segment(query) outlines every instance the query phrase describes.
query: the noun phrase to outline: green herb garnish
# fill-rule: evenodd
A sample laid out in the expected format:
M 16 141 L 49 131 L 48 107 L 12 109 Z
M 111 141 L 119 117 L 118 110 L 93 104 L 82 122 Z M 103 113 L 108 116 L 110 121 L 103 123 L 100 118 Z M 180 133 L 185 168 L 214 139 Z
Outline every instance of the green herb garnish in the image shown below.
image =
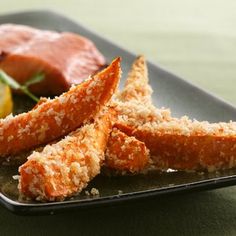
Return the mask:
M 28 88 L 30 85 L 38 83 L 42 81 L 45 77 L 46 76 L 42 73 L 38 73 L 25 82 L 23 85 L 20 84 L 2 70 L 0 68 L 0 82 L 1 82 L 9 86 L 10 88 L 14 89 L 18 89 L 22 91 L 22 92 L 28 96 L 33 100 L 36 102 L 40 101 L 38 100 L 40 99 L 33 94 L 32 94 Z

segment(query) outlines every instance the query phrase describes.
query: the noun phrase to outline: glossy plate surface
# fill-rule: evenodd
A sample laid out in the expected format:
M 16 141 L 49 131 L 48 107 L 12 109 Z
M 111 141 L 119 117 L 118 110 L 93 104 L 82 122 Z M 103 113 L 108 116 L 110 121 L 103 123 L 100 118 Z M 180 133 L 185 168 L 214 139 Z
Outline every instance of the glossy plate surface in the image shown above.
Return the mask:
M 146 175 L 131 176 L 109 177 L 103 175 L 96 177 L 86 189 L 90 191 L 92 187 L 99 189 L 100 195 L 95 197 L 87 196 L 84 191 L 80 195 L 62 202 L 48 203 L 42 203 L 23 201 L 19 198 L 17 188 L 17 181 L 13 180 L 12 176 L 17 174 L 17 167 L 12 167 L 4 165 L 0 167 L 0 202 L 9 209 L 14 212 L 20 214 L 47 214 L 69 209 L 86 207 L 119 202 L 163 194 L 185 191 L 209 189 L 233 185 L 236 183 L 236 170 L 231 170 L 209 174 L 205 173 L 187 173 L 179 172 L 159 173 L 153 172 Z M 173 116 L 178 116 L 187 115 L 192 118 L 200 120 L 217 121 L 226 121 L 233 120 L 236 115 L 236 109 L 232 106 L 174 75 L 149 62 L 148 61 L 149 76 L 150 82 L 154 91 L 153 98 L 155 105 L 167 107 L 171 108 Z M 78 33 L 92 40 L 109 61 L 118 56 L 122 56 L 123 82 L 131 65 L 135 57 L 135 55 L 111 42 L 92 32 L 83 26 L 59 14 L 48 11 L 29 11 L 0 16 L 0 24 L 5 23 L 15 23 L 29 25 L 37 28 L 54 30 L 59 31 L 70 31 Z M 32 105 L 26 98 L 15 97 L 16 104 L 16 108 L 15 112 L 20 112 L 29 109 Z

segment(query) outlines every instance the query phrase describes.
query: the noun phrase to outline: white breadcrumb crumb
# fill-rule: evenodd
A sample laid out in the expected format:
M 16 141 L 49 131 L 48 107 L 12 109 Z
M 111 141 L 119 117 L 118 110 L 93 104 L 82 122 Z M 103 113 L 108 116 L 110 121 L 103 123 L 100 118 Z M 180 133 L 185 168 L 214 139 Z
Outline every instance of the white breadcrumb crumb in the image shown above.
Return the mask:
M 123 191 L 122 190 L 118 190 L 118 195 L 124 194 L 123 193 Z
M 19 180 L 20 176 L 21 175 L 14 175 L 11 177 L 15 180 Z
M 100 193 L 98 189 L 94 188 L 92 188 L 90 192 L 92 196 L 100 195 Z

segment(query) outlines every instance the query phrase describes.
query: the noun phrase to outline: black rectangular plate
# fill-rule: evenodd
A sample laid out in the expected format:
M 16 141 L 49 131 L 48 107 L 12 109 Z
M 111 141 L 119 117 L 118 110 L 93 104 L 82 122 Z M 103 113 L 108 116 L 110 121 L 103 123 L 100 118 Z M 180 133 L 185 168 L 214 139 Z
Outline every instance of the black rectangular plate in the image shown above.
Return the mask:
M 233 185 L 236 183 L 236 170 L 230 170 L 214 173 L 195 173 L 173 172 L 163 173 L 151 172 L 146 175 L 111 177 L 101 175 L 97 177 L 87 186 L 87 191 L 94 187 L 100 190 L 100 196 L 95 197 L 87 196 L 84 191 L 79 195 L 62 202 L 44 203 L 22 201 L 18 198 L 17 181 L 13 180 L 12 176 L 17 174 L 17 167 L 0 166 L 0 202 L 10 210 L 18 214 L 49 214 L 74 208 L 82 208 L 92 206 L 97 206 L 152 196 L 164 194 L 194 190 L 212 189 L 222 187 Z M 154 91 L 153 98 L 155 105 L 167 107 L 171 108 L 173 115 L 178 117 L 184 115 L 200 120 L 217 121 L 226 121 L 233 120 L 236 115 L 236 109 L 229 104 L 157 66 L 148 61 L 149 76 L 150 82 Z M 92 40 L 109 61 L 118 56 L 122 56 L 122 63 L 123 77 L 121 84 L 124 82 L 127 72 L 135 58 L 134 54 L 120 47 L 106 39 L 89 30 L 83 26 L 59 14 L 49 11 L 28 11 L 23 12 L 8 14 L 0 16 L 0 24 L 5 23 L 13 23 L 29 25 L 37 28 L 54 30 L 59 31 L 70 31 L 78 33 Z M 27 104 L 26 100 L 21 100 L 17 96 L 18 108 Z

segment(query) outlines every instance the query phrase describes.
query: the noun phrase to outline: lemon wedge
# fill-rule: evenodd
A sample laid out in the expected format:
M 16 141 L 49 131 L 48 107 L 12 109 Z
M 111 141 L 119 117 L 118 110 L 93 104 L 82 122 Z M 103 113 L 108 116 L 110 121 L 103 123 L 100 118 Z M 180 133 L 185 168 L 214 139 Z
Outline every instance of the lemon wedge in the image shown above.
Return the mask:
M 13 108 L 13 104 L 11 90 L 8 86 L 2 83 L 0 83 L 0 118 L 4 118 L 5 117 L 11 113 L 12 113 Z

